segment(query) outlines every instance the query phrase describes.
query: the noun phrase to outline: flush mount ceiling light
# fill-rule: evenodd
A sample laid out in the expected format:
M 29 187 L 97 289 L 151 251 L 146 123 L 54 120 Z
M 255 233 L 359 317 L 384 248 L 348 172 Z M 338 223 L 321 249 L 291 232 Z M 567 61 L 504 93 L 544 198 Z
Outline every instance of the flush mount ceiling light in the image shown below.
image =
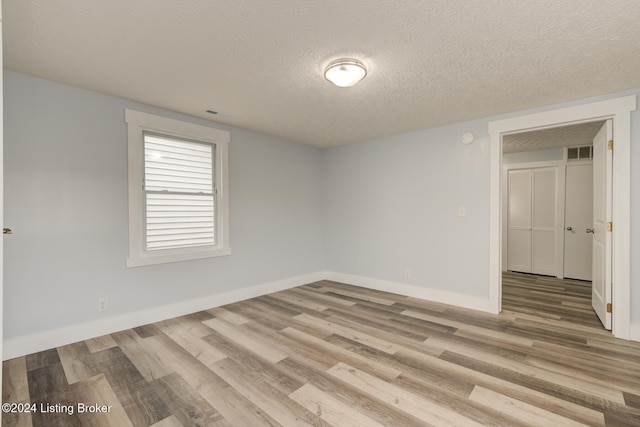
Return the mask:
M 324 75 L 325 79 L 337 86 L 342 87 L 350 87 L 361 81 L 366 76 L 367 72 L 366 66 L 362 62 L 355 59 L 339 59 L 329 63 L 325 69 Z

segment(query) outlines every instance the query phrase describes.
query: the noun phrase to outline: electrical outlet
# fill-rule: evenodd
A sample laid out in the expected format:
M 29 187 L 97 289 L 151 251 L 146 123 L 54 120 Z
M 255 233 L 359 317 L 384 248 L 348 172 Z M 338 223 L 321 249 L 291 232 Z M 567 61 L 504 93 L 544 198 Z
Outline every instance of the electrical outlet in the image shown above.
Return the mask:
M 104 297 L 100 298 L 98 298 L 97 305 L 97 310 L 98 312 L 102 312 L 107 311 L 108 307 L 108 299 Z
M 407 279 L 411 279 L 412 277 L 411 270 L 409 269 L 405 269 L 404 272 L 404 278 Z

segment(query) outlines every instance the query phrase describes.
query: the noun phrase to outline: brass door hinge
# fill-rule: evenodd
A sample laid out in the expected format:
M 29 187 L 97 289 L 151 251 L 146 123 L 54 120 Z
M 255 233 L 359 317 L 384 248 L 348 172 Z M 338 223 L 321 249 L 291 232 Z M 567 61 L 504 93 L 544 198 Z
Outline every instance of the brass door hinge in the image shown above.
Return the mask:
M 611 303 L 607 303 L 606 310 L 607 313 L 612 313 L 612 305 Z
M 613 228 L 612 222 L 607 222 L 607 226 L 606 227 L 608 232 L 612 232 Z
M 613 150 L 613 140 L 609 140 L 608 143 L 608 150 Z

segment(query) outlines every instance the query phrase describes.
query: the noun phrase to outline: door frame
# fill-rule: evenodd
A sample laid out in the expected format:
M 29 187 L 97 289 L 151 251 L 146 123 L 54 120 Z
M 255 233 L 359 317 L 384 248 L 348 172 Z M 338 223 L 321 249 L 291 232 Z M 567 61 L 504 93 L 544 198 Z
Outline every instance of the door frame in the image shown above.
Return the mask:
M 3 69 L 2 66 L 3 62 L 2 37 L 2 7 L 0 3 L 0 223 L 4 229 L 4 175 L 3 162 L 4 152 L 3 127 L 4 123 L 3 119 L 4 115 Z M 3 238 L 0 241 L 0 362 L 4 360 L 3 345 L 4 336 L 3 333 L 3 304 L 4 284 L 3 280 L 4 258 L 4 247 Z M 2 370 L 0 370 L 0 390 L 2 382 Z M 2 423 L 0 416 L 0 427 Z
M 630 149 L 631 131 L 630 126 L 631 112 L 636 110 L 636 94 L 613 99 L 514 117 L 490 122 L 488 126 L 490 141 L 490 214 L 489 269 L 490 291 L 489 298 L 490 310 L 497 314 L 502 310 L 502 139 L 504 135 L 529 131 L 553 128 L 599 120 L 612 119 L 614 147 L 613 154 L 614 169 L 613 174 L 613 247 L 612 278 L 614 285 L 612 300 L 613 307 L 612 324 L 612 332 L 614 336 L 625 339 L 630 339 L 631 302 L 630 279 L 630 204 L 631 195 L 630 186 Z

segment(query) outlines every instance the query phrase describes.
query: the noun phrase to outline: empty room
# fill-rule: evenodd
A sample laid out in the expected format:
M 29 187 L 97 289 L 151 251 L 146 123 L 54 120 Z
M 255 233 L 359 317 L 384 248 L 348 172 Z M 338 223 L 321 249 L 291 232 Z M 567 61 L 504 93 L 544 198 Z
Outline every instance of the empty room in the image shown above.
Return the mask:
M 153 0 L 2 0 L 0 216 L 4 227 L 0 255 L 2 426 L 575 426 L 640 426 L 640 170 L 640 3 L 636 0 L 445 1 Z

